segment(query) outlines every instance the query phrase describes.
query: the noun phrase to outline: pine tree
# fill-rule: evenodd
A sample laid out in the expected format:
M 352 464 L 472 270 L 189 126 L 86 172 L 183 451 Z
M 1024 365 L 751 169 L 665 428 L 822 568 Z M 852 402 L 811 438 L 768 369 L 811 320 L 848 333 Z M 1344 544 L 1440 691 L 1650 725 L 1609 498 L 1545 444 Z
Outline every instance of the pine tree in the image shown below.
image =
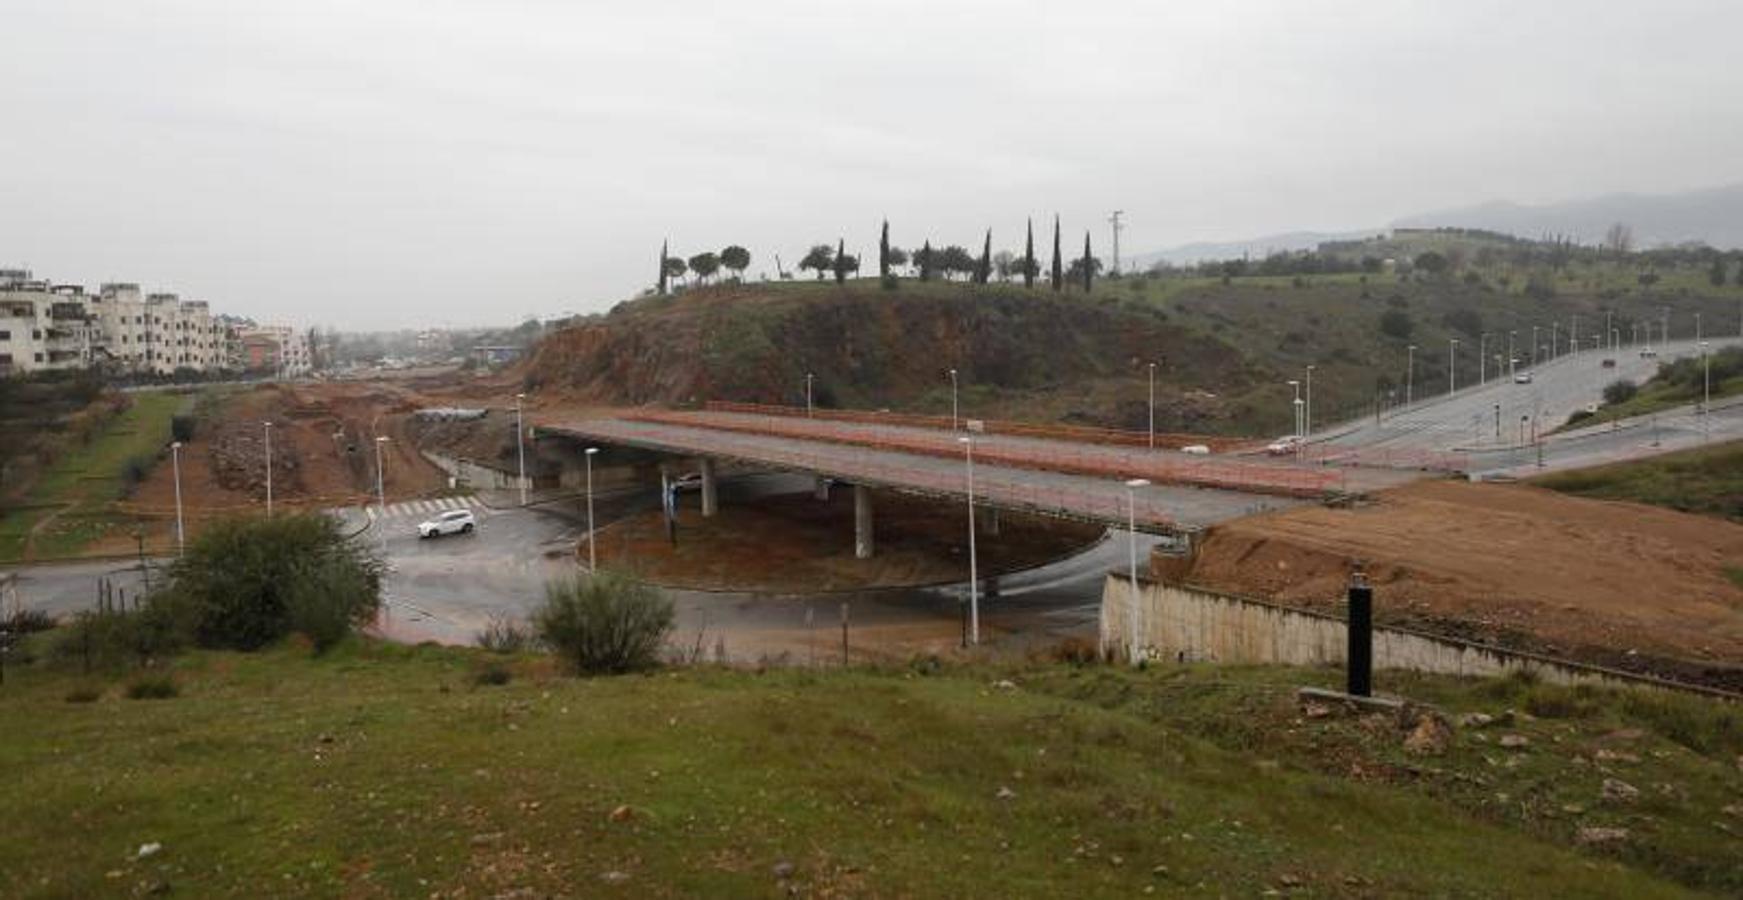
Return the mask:
M 668 268 L 667 264 L 669 240 L 662 242 L 662 247 L 660 252 L 658 284 L 657 291 L 660 296 L 667 294 L 668 284 Z
M 1083 287 L 1086 294 L 1091 292 L 1094 267 L 1092 262 L 1090 233 L 1086 229 L 1083 257 Z
M 988 228 L 983 246 L 983 252 L 978 262 L 976 273 L 976 283 L 984 284 L 988 283 L 991 269 L 990 230 Z
M 879 248 L 879 263 L 880 279 L 888 280 L 890 273 L 889 230 L 888 219 L 883 222 Z
M 844 239 L 838 239 L 838 246 L 835 261 L 835 279 L 838 285 L 843 284 L 845 280 L 845 275 L 847 271 L 847 257 L 844 251 Z
M 1032 218 L 1028 219 L 1023 271 L 1025 287 L 1032 289 L 1035 273 L 1037 269 L 1034 256 Z
M 933 255 L 930 245 L 929 240 L 926 240 L 920 253 L 919 266 L 920 264 L 920 281 L 926 282 L 931 280 L 933 260 Z
M 1053 253 L 1051 269 L 1051 286 L 1054 291 L 1060 291 L 1063 286 L 1063 269 L 1059 218 L 1056 214 Z

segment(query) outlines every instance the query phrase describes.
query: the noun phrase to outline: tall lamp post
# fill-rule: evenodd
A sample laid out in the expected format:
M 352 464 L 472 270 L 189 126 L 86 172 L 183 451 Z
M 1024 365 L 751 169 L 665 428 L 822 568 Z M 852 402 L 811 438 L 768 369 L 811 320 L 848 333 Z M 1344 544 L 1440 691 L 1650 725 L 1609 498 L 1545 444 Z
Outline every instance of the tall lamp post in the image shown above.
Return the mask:
M 1128 524 L 1129 546 L 1130 588 L 1129 633 L 1130 637 L 1129 652 L 1129 660 L 1132 665 L 1139 664 L 1141 639 L 1138 619 L 1140 606 L 1137 566 L 1137 557 L 1135 519 L 1135 489 L 1151 484 L 1147 479 L 1135 478 L 1125 482 L 1128 496 Z
M 584 453 L 586 468 L 586 496 L 588 531 L 589 573 L 596 572 L 596 546 L 594 513 L 592 465 L 593 458 L 599 451 L 599 447 L 587 447 Z
M 525 434 L 523 414 L 524 393 L 516 393 L 515 400 L 517 450 L 519 469 L 518 481 L 520 505 L 524 507 L 528 502 L 525 464 L 524 439 Z
M 1449 344 L 1449 361 L 1448 365 L 1449 379 L 1449 396 L 1456 394 L 1456 350 L 1460 342 L 1459 339 L 1452 338 Z
M 1479 353 L 1479 385 L 1486 385 L 1486 348 L 1487 332 L 1480 334 Z
M 271 518 L 273 511 L 272 470 L 272 452 L 271 433 L 272 425 L 271 421 L 265 421 L 263 427 L 264 436 L 265 466 L 266 510 L 268 518 Z
M 1305 401 L 1303 411 L 1303 423 L 1302 436 L 1304 442 L 1312 430 L 1312 376 L 1315 366 L 1310 364 L 1306 366 L 1305 387 Z
M 382 454 L 383 446 L 389 440 L 388 436 L 383 435 L 375 437 L 375 452 L 379 514 L 385 517 L 385 502 L 383 468 L 383 458 Z
M 1293 388 L 1292 411 L 1292 435 L 1298 438 L 1301 432 L 1301 411 L 1300 382 L 1296 380 L 1290 380 L 1286 383 Z
M 1148 385 L 1149 389 L 1148 410 L 1148 447 L 1153 450 L 1155 446 L 1155 412 L 1156 398 L 1155 387 L 1156 365 L 1153 361 L 1148 366 Z
M 1413 384 L 1414 362 L 1414 352 L 1416 345 L 1412 344 L 1407 346 L 1407 384 L 1406 407 L 1409 407 L 1413 402 Z
M 806 386 L 805 393 L 807 418 L 812 417 L 813 411 L 813 389 L 814 373 L 806 372 Z
M 957 369 L 953 368 L 947 370 L 951 381 L 952 417 L 952 432 L 959 430 L 959 404 L 958 397 L 959 385 Z
M 183 555 L 185 551 L 185 539 L 182 498 L 179 473 L 179 451 L 183 445 L 180 441 L 173 441 L 170 446 L 172 453 L 172 466 L 174 481 L 174 492 L 176 508 L 176 531 L 178 556 Z
M 970 644 L 979 645 L 978 614 L 978 575 L 976 549 L 973 465 L 973 438 L 966 436 L 957 438 L 965 448 L 970 576 L 969 586 Z

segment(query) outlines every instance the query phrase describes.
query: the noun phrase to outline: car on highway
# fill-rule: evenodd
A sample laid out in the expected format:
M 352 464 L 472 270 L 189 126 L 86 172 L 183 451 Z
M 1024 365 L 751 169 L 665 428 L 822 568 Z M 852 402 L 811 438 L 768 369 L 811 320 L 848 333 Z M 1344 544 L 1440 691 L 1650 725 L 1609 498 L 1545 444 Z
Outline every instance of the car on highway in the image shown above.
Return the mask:
M 1301 437 L 1294 435 L 1279 437 L 1265 448 L 1267 453 L 1274 456 L 1289 455 L 1295 453 L 1301 444 Z
M 698 471 L 681 475 L 669 482 L 673 491 L 682 492 L 701 490 L 703 481 L 702 476 Z
M 1531 384 L 1533 380 L 1533 374 L 1529 371 L 1517 372 L 1513 380 L 1517 384 Z
M 1617 364 L 1615 358 L 1604 358 L 1601 363 L 1601 368 L 1615 368 Z
M 472 534 L 476 527 L 476 520 L 471 510 L 447 510 L 433 519 L 422 522 L 417 526 L 419 539 L 426 539 L 448 534 Z
M 1193 455 L 1209 455 L 1211 451 L 1208 445 L 1200 444 L 1183 445 L 1180 449 L 1180 452 Z
M 1645 348 L 1639 351 L 1639 356 L 1642 358 L 1654 358 L 1658 355 L 1656 350 L 1652 348 Z

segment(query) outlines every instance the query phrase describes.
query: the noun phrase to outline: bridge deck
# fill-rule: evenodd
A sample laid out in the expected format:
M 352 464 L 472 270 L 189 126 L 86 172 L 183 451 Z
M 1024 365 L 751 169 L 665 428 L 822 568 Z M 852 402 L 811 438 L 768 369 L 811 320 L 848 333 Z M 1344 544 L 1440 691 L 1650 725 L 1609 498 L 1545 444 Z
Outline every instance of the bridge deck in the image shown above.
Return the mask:
M 964 498 L 967 488 L 962 448 L 953 434 L 931 434 L 929 442 L 915 448 L 893 440 L 853 444 L 834 436 L 784 426 L 766 434 L 733 419 L 724 428 L 714 414 L 637 413 L 611 417 L 571 419 L 541 417 L 537 429 L 608 445 L 632 446 L 680 455 L 727 459 L 755 466 L 814 474 L 846 482 L 936 496 Z M 987 438 L 976 436 L 975 497 L 987 505 L 1122 525 L 1127 521 L 1127 477 L 1150 477 L 1141 467 L 1121 473 L 1116 465 L 1101 474 L 1102 460 L 1064 472 L 1043 468 Z M 1135 506 L 1138 529 L 1153 532 L 1193 531 L 1221 521 L 1306 502 L 1295 497 L 1221 488 L 1159 483 L 1136 489 Z

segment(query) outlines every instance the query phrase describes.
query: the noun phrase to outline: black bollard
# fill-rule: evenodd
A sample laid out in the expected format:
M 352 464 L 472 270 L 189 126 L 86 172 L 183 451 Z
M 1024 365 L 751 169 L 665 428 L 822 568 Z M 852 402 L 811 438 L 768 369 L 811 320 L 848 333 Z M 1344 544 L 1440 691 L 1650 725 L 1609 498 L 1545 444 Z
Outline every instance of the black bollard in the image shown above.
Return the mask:
M 1348 591 L 1347 662 L 1347 694 L 1364 697 L 1371 695 L 1372 677 L 1372 590 L 1361 573 L 1355 573 Z

